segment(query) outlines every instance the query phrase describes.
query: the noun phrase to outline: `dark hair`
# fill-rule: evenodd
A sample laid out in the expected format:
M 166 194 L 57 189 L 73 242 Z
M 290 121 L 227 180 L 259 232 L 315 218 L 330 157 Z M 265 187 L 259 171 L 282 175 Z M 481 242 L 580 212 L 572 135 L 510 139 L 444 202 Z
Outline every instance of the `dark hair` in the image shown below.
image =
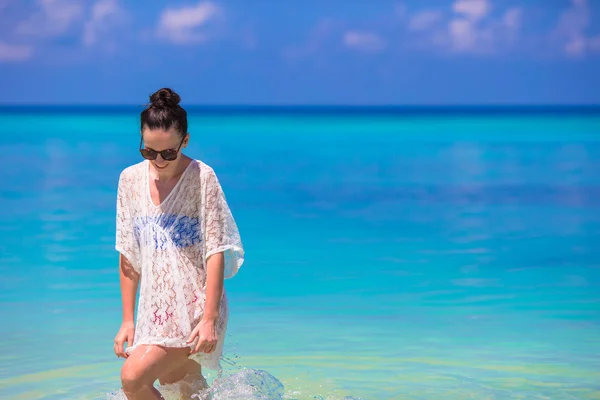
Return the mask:
M 179 95 L 169 88 L 162 88 L 150 96 L 150 103 L 140 116 L 141 122 L 141 132 L 146 127 L 150 129 L 159 129 L 168 130 L 173 127 L 178 131 L 182 138 L 186 135 L 188 126 L 187 121 L 187 113 L 179 104 L 181 99 Z

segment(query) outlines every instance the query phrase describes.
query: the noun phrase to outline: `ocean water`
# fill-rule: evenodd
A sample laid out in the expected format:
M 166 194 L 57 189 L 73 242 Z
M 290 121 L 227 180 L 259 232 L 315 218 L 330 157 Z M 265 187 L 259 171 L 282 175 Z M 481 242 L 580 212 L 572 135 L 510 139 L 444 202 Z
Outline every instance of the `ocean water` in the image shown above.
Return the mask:
M 238 275 L 225 283 L 231 305 L 221 378 L 215 371 L 205 370 L 215 399 L 600 399 L 600 113 L 592 111 L 476 112 L 367 112 L 310 109 L 293 111 L 190 111 L 190 155 L 215 168 L 241 232 L 247 258 Z M 139 161 L 138 108 L 27 109 L 0 109 L 0 148 L 2 156 L 0 210 L 0 399 L 115 399 L 122 362 L 112 352 L 112 342 L 120 324 L 120 296 L 114 239 L 116 186 L 120 170 Z

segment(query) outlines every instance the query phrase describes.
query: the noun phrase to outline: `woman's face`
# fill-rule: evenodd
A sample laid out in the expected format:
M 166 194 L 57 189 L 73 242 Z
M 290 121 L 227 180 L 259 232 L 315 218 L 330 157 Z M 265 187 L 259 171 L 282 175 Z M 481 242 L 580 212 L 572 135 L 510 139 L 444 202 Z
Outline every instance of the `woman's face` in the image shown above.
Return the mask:
M 182 149 L 187 146 L 189 140 L 189 136 L 187 133 L 182 143 L 182 138 L 177 130 L 173 128 L 166 131 L 159 129 L 152 129 L 144 128 L 142 133 L 143 141 L 143 148 L 150 149 L 158 152 L 156 159 L 150 161 L 153 167 L 160 173 L 164 173 L 174 171 L 182 160 L 181 153 Z M 177 150 L 177 158 L 172 161 L 166 161 L 159 152 L 168 149 Z

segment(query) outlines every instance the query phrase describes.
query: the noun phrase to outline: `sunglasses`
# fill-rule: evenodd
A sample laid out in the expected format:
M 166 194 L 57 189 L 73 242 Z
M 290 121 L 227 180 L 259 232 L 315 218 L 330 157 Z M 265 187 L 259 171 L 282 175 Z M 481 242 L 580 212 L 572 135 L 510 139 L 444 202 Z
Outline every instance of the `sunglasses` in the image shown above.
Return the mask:
M 177 149 L 166 149 L 161 151 L 157 151 L 152 149 L 142 148 L 143 138 L 141 138 L 140 145 L 140 152 L 143 158 L 150 160 L 155 160 L 159 153 L 165 161 L 174 161 L 177 157 L 180 149 L 186 137 L 184 136 Z

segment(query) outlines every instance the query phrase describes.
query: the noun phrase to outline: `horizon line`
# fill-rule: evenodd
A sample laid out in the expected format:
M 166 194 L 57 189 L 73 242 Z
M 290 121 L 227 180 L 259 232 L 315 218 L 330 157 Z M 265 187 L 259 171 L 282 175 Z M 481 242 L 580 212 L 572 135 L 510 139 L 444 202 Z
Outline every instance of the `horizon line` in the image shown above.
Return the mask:
M 370 104 L 360 105 L 338 104 L 218 104 L 182 104 L 183 108 L 190 113 L 237 114 L 265 113 L 280 114 L 290 113 L 295 114 L 309 113 L 318 114 L 350 113 L 365 114 L 459 114 L 463 113 L 496 114 L 539 114 L 548 113 L 571 114 L 600 114 L 600 104 L 387 104 Z M 0 103 L 0 113 L 45 112 L 67 113 L 72 112 L 125 112 L 140 111 L 146 108 L 147 104 L 66 104 L 4 104 Z
M 425 107 L 600 107 L 600 102 L 598 103 L 396 103 L 351 104 L 337 103 L 197 103 L 183 104 L 187 107 L 291 107 L 332 107 L 355 108 L 353 107 L 368 108 L 373 107 L 377 108 L 416 107 L 420 108 Z M 25 102 L 9 103 L 0 101 L 0 107 L 52 107 L 56 106 L 81 107 L 100 107 L 104 106 L 113 107 L 130 107 L 145 106 L 149 103 L 142 104 L 126 103 L 43 103 Z

